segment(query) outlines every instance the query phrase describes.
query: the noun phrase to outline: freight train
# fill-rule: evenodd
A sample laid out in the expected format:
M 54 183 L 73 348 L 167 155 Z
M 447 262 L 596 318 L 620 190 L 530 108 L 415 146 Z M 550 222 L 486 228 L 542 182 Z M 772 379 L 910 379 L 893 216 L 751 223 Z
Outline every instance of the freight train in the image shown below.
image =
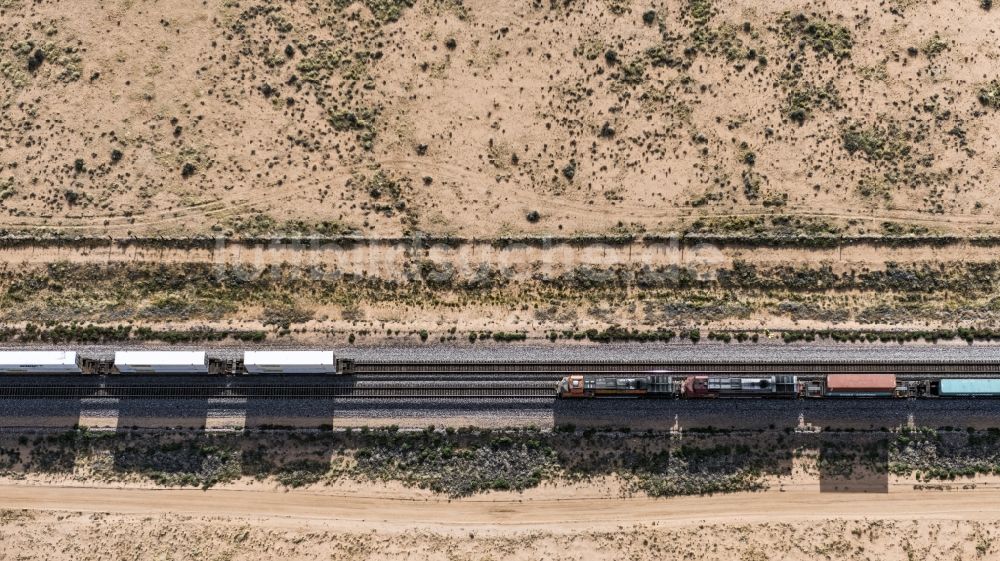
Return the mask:
M 656 398 L 683 399 L 754 398 L 758 399 L 863 398 L 1000 398 L 1000 377 L 956 378 L 932 374 L 901 379 L 888 373 L 788 374 L 743 375 L 699 372 L 678 372 L 656 371 L 637 376 L 624 377 L 607 374 L 572 374 L 560 379 L 554 393 L 561 398 Z M 193 375 L 305 375 L 354 375 L 354 360 L 336 357 L 332 351 L 245 351 L 239 359 L 210 358 L 205 351 L 115 351 L 113 359 L 84 358 L 74 351 L 53 350 L 49 351 L 0 351 L 0 375 Z
M 912 380 L 897 380 L 896 374 L 833 374 L 813 376 L 776 375 L 747 377 L 743 376 L 690 374 L 676 376 L 661 374 L 625 378 L 579 374 L 565 377 L 557 384 L 556 393 L 561 398 L 656 398 L 679 399 L 756 398 L 792 399 L 805 398 L 904 398 L 949 397 L 973 398 L 982 397 L 1000 397 L 1000 378 L 932 378 Z
M 116 351 L 113 360 L 84 359 L 76 351 L 0 351 L 0 374 L 234 374 L 349 374 L 353 368 L 353 361 L 348 359 L 337 359 L 332 351 L 244 351 L 241 359 L 225 360 L 208 358 L 204 351 Z

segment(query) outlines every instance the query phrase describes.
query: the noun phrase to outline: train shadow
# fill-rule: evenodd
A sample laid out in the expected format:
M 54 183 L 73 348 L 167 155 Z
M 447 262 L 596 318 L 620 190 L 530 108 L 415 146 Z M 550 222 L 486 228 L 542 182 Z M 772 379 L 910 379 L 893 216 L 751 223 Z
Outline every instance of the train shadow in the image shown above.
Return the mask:
M 271 428 L 302 429 L 317 429 L 334 426 L 339 407 L 339 399 L 330 394 L 339 386 L 351 387 L 358 381 L 352 376 L 285 375 L 278 380 L 267 380 L 259 376 L 252 376 L 239 380 L 243 384 L 250 384 L 262 380 L 269 384 L 284 385 L 286 390 L 292 388 L 296 393 L 283 398 L 279 396 L 265 396 L 247 397 L 242 400 L 244 427 L 248 429 Z M 313 388 L 294 390 L 295 387 L 313 386 Z M 314 392 L 304 394 L 299 392 Z
M 817 465 L 821 493 L 889 493 L 889 448 L 893 435 L 889 433 L 863 433 L 841 434 L 835 435 L 823 435 L 819 439 Z
M 76 399 L 0 399 L 0 429 L 32 429 L 36 428 L 51 429 L 71 429 L 81 425 L 81 419 L 85 419 L 86 412 L 94 407 L 86 400 Z
M 710 428 L 733 430 L 754 430 L 792 428 L 797 427 L 800 411 L 795 401 L 742 399 L 722 400 L 640 399 L 600 399 L 586 400 L 556 399 L 553 403 L 553 422 L 555 427 L 568 425 L 595 428 L 612 426 L 627 427 L 632 430 L 684 431 L 693 429 L 697 430 Z
M 185 399 L 124 399 L 116 400 L 117 418 L 117 430 L 122 431 L 142 429 L 170 429 L 205 430 L 211 406 L 208 398 L 187 398 Z
M 623 427 L 602 429 L 590 428 L 568 432 L 570 427 L 562 427 L 551 441 L 561 464 L 570 476 L 584 479 L 621 476 L 628 490 L 642 492 L 655 496 L 703 494 L 761 490 L 767 487 L 767 477 L 789 477 L 793 474 L 795 435 L 773 431 L 751 432 L 734 432 L 713 430 L 693 431 L 685 433 L 666 433 L 655 431 L 631 431 Z
M 88 461 L 93 462 L 95 458 L 106 457 L 108 461 L 100 462 L 112 478 L 142 476 L 160 485 L 206 487 L 244 477 L 260 480 L 272 477 L 277 485 L 296 487 L 317 482 L 330 473 L 333 459 L 343 442 L 343 435 L 327 430 L 313 431 L 254 429 L 220 432 L 195 428 L 161 431 L 138 428 L 106 433 L 109 438 L 88 443 L 76 450 L 78 454 L 85 448 Z M 70 473 L 73 467 L 64 466 Z
M 267 428 L 306 429 L 319 429 L 333 426 L 338 408 L 334 398 L 276 400 L 263 398 L 246 398 L 243 403 L 244 417 L 243 425 L 247 430 Z
M 830 493 L 883 493 L 889 490 L 889 449 L 893 433 L 883 429 L 887 423 L 897 427 L 907 421 L 907 409 L 903 403 L 891 408 L 876 403 L 846 404 L 850 412 L 860 414 L 856 419 L 835 418 L 835 411 L 844 408 L 844 403 L 807 403 L 778 400 L 609 400 L 556 400 L 553 405 L 555 430 L 583 430 L 584 435 L 611 429 L 619 432 L 670 431 L 662 438 L 672 443 L 662 451 L 669 457 L 686 461 L 689 455 L 715 457 L 725 467 L 719 474 L 725 480 L 727 469 L 738 471 L 766 463 L 767 474 L 782 476 L 792 475 L 796 467 L 809 482 L 818 480 L 820 492 Z M 807 419 L 828 423 L 823 427 L 814 427 Z M 573 451 L 565 451 L 566 457 L 572 459 Z M 694 463 L 696 472 L 704 464 Z

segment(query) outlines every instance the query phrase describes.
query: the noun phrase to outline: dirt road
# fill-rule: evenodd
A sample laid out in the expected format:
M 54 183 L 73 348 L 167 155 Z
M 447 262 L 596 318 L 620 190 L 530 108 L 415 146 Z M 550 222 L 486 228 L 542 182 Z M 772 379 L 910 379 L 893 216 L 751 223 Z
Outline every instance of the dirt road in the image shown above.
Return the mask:
M 815 519 L 976 520 L 1000 520 L 1000 489 L 942 492 L 894 491 L 887 494 L 838 494 L 804 490 L 665 499 L 629 498 L 573 498 L 567 491 L 560 497 L 534 497 L 532 493 L 500 499 L 482 498 L 456 500 L 336 494 L 310 491 L 238 490 L 217 489 L 205 490 L 120 489 L 0 484 L 0 507 L 11 509 L 93 512 L 120 514 L 179 514 L 197 516 L 276 518 L 338 522 L 348 526 L 364 522 L 391 526 L 448 528 L 481 526 L 530 527 L 559 526 L 572 519 L 577 529 L 583 524 L 594 529 L 624 523 L 656 522 L 660 526 L 683 526 L 696 523 L 720 523 L 738 520 L 743 523 L 798 522 Z
M 1000 549 L 993 536 L 1000 535 L 1000 488 L 921 492 L 900 483 L 884 494 L 822 494 L 816 485 L 799 485 L 763 493 L 669 499 L 617 498 L 600 484 L 535 489 L 523 494 L 499 494 L 454 501 L 436 498 L 425 491 L 380 486 L 328 487 L 283 492 L 258 483 L 243 487 L 203 491 L 84 487 L 9 482 L 0 486 L 0 560 L 96 561 L 110 559 L 147 559 L 259 561 L 329 559 L 333 561 L 386 561 L 408 558 L 431 561 L 538 560 L 583 561 L 694 559 L 701 561 L 811 561 L 818 559 L 849 561 L 935 559 L 995 559 Z

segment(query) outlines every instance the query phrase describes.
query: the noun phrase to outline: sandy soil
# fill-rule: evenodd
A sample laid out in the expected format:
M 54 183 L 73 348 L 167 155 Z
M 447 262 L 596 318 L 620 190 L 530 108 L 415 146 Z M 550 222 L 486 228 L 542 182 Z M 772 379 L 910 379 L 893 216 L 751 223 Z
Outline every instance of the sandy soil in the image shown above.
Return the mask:
M 319 490 L 280 492 L 268 489 L 186 490 L 119 489 L 0 484 L 0 539 L 6 545 L 0 559 L 89 559 L 131 557 L 142 559 L 273 559 L 274 555 L 295 559 L 396 559 L 404 556 L 417 559 L 643 559 L 688 558 L 703 560 L 766 559 L 955 559 L 990 558 L 999 551 L 993 543 L 1000 529 L 1000 491 L 982 489 L 946 492 L 894 488 L 887 494 L 837 494 L 798 489 L 751 494 L 659 500 L 602 496 L 584 488 L 579 496 L 570 488 L 533 490 L 520 495 L 499 495 L 452 501 L 430 499 L 418 492 L 354 489 L 349 494 Z
M 818 7 L 802 0 L 713 2 L 608 0 L 572 2 L 416 0 L 366 0 L 355 2 L 243 2 L 182 0 L 38 2 L 3 0 L 0 4 L 0 131 L 0 204 L 8 230 L 172 234 L 223 232 L 317 231 L 393 235 L 409 230 L 488 237 L 514 233 L 666 231 L 699 216 L 734 217 L 780 213 L 811 217 L 871 233 L 887 218 L 943 230 L 975 231 L 995 228 L 996 135 L 1000 114 L 978 100 L 995 75 L 997 11 L 935 2 L 854 2 Z M 851 126 L 868 134 L 860 150 L 844 138 Z M 833 51 L 821 47 L 826 33 L 836 38 Z M 801 13 L 808 17 L 802 26 L 790 18 Z
M 997 231 L 1000 115 L 1000 75 L 996 75 L 998 10 L 922 1 L 836 3 L 689 0 L 464 1 L 450 0 L 267 1 L 127 0 L 0 0 L 0 234 L 63 234 L 113 238 L 212 235 L 219 239 L 351 235 L 369 240 L 355 245 L 230 245 L 187 251 L 131 246 L 75 249 L 55 245 L 1 249 L 3 323 L 90 321 L 167 330 L 214 329 L 277 330 L 300 344 L 363 343 L 466 340 L 484 332 L 519 332 L 536 341 L 610 327 L 766 331 L 824 328 L 882 330 L 995 325 L 1000 308 L 990 289 L 897 295 L 884 290 L 741 290 L 683 294 L 637 286 L 575 294 L 598 280 L 588 268 L 687 267 L 705 280 L 740 261 L 762 266 L 806 265 L 838 274 L 881 270 L 894 263 L 991 270 L 1000 248 L 960 244 L 897 248 L 862 245 L 817 250 L 648 244 L 497 248 L 490 241 L 507 236 L 615 236 L 703 232 L 736 236 L 860 234 L 977 234 Z M 290 293 L 251 294 L 165 280 L 136 294 L 131 280 L 114 286 L 71 282 L 44 285 L 45 268 L 66 263 L 139 269 L 152 263 L 214 264 L 219 277 L 273 266 L 319 286 Z M 479 241 L 417 249 L 393 241 L 419 232 Z M 377 291 L 338 289 L 343 273 L 381 285 Z M 415 294 L 414 287 L 438 287 L 430 294 Z

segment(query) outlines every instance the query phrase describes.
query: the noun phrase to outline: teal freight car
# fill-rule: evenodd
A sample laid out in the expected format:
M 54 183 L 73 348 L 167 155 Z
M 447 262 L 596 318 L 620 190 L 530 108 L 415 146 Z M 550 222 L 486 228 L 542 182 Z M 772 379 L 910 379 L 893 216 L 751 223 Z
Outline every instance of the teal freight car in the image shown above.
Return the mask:
M 939 390 L 938 395 L 945 397 L 1000 397 L 1000 379 L 941 379 L 939 385 Z

